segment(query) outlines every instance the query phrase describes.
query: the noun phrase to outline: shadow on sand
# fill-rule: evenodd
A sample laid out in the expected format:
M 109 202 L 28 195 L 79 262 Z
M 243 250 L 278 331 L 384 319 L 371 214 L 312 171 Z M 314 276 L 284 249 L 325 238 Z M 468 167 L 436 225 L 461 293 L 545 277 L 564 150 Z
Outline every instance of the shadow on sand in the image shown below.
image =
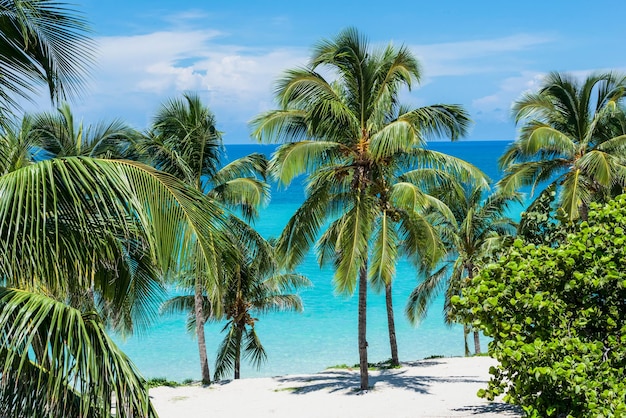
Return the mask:
M 314 375 L 300 376 L 283 376 L 274 378 L 277 382 L 291 386 L 293 394 L 304 394 L 324 390 L 330 392 L 346 391 L 346 394 L 360 395 L 364 393 L 358 389 L 360 385 L 360 377 L 356 369 L 328 369 L 325 371 Z M 434 383 L 487 383 L 473 376 L 460 376 L 444 377 L 423 375 L 419 376 L 407 375 L 407 369 L 388 369 L 369 374 L 370 387 L 374 390 L 379 382 L 388 387 L 410 390 L 423 394 L 428 394 L 429 386 Z M 435 361 L 404 362 L 403 365 L 411 367 L 431 367 L 443 363 Z
M 350 369 L 330 369 L 314 375 L 300 376 L 285 376 L 275 377 L 274 380 L 285 386 L 285 390 L 295 395 L 305 394 L 323 390 L 329 393 L 341 392 L 348 396 L 360 396 L 367 392 L 359 391 L 360 381 L 358 370 Z M 393 388 L 408 390 L 421 394 L 430 394 L 429 389 L 431 385 L 442 383 L 482 383 L 486 384 L 486 380 L 471 376 L 451 376 L 447 377 L 423 375 L 416 376 L 408 374 L 406 369 L 388 369 L 370 374 L 369 380 L 371 389 L 375 390 L 377 385 Z M 520 411 L 517 407 L 501 402 L 492 402 L 488 404 L 477 406 L 470 406 L 454 409 L 454 411 L 464 412 L 470 415 L 477 415 L 490 413 L 505 416 L 520 417 Z M 426 368 L 443 363 L 435 361 L 404 362 L 403 366 Z
M 522 409 L 514 405 L 507 404 L 502 402 L 492 402 L 485 405 L 473 406 L 453 409 L 455 410 L 453 411 L 466 412 L 473 415 L 488 414 L 486 413 L 515 417 L 522 416 Z

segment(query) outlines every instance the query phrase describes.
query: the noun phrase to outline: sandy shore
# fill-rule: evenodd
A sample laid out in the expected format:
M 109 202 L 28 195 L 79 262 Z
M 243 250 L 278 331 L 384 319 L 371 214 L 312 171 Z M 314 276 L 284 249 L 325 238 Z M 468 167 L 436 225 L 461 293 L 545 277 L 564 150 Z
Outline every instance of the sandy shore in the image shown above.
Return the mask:
M 521 417 L 519 411 L 509 405 L 498 402 L 487 402 L 475 395 L 478 390 L 485 387 L 489 377 L 488 368 L 496 362 L 488 357 L 434 359 L 407 363 L 400 369 L 370 372 L 370 390 L 365 393 L 358 392 L 359 380 L 358 370 L 331 369 L 313 375 L 295 375 L 224 382 L 207 387 L 191 386 L 173 388 L 165 387 L 154 388 L 150 392 L 153 403 L 161 418 L 234 417 L 420 417 Z

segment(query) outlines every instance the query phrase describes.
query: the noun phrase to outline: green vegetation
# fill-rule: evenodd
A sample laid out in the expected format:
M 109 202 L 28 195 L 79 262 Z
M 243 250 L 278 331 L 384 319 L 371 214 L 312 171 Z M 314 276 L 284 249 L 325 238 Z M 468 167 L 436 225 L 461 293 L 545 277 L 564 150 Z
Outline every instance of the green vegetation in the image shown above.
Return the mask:
M 393 359 L 389 359 L 387 360 L 375 363 L 368 363 L 368 370 L 383 370 L 396 369 L 401 368 L 401 365 L 394 363 Z M 349 369 L 347 370 L 358 369 L 360 366 L 360 364 L 356 364 L 352 366 L 345 364 L 338 364 L 340 365 L 331 366 L 326 369 Z
M 253 121 L 254 135 L 260 141 L 286 143 L 277 150 L 272 160 L 273 174 L 282 184 L 288 184 L 299 174 L 309 174 L 306 200 L 289 221 L 278 242 L 277 249 L 290 268 L 297 265 L 317 239 L 319 265 L 332 264 L 335 270 L 334 282 L 338 293 L 353 294 L 358 284 L 358 341 L 362 390 L 368 389 L 366 323 L 366 306 L 368 279 L 390 288 L 397 260 L 404 253 L 430 263 L 436 259 L 441 247 L 439 237 L 419 211 L 430 206 L 445 211 L 445 205 L 425 194 L 420 184 L 450 175 L 481 177 L 479 171 L 462 160 L 424 149 L 425 139 L 443 135 L 455 139 L 465 133 L 469 120 L 464 110 L 456 105 L 435 105 L 412 109 L 398 103 L 401 88 L 409 88 L 420 79 L 419 63 L 406 47 L 396 48 L 391 45 L 381 50 L 372 50 L 363 36 L 354 29 L 347 29 L 331 40 L 324 40 L 316 46 L 308 67 L 287 71 L 277 85 L 277 99 L 282 108 L 260 115 Z M 392 316 L 389 317 L 392 356 L 397 364 Z M 336 80 L 327 80 L 319 73 L 320 68 L 337 75 Z M 319 238 L 318 235 L 328 221 L 332 221 Z M 392 312 L 391 301 L 388 297 L 388 312 Z
M 184 385 L 184 383 L 182 384 L 178 382 L 174 381 L 166 380 L 168 379 L 164 377 L 160 377 L 158 378 L 154 378 L 148 379 L 145 383 L 147 387 L 148 388 L 152 388 L 164 386 L 171 387 L 178 387 Z
M 480 395 L 490 399 L 505 392 L 505 400 L 521 406 L 531 417 L 556 416 L 595 417 L 600 416 L 621 416 L 626 414 L 626 384 L 622 378 L 626 363 L 626 273 L 623 268 L 626 257 L 626 194 L 603 206 L 591 204 L 587 222 L 580 223 L 575 233 L 557 247 L 525 245 L 520 239 L 499 262 L 486 268 L 463 292 L 463 297 L 452 300 L 464 314 L 462 319 L 471 323 L 493 339 L 488 352 L 501 363 L 490 371 L 493 375 L 487 390 L 480 391 Z
M 498 183 L 502 189 L 512 191 L 524 186 L 530 186 L 534 189 L 542 182 L 550 182 L 560 193 L 558 201 L 568 220 L 573 221 L 579 218 L 586 219 L 586 212 L 590 202 L 604 202 L 611 197 L 621 193 L 626 185 L 626 158 L 625 153 L 626 131 L 626 113 L 622 104 L 626 95 L 626 76 L 615 73 L 591 74 L 581 84 L 571 75 L 551 72 L 544 80 L 540 92 L 524 94 L 513 106 L 516 122 L 521 124 L 520 135 L 500 159 L 500 165 L 505 171 L 505 177 Z
M 485 197 L 486 185 L 473 183 L 460 183 L 451 179 L 443 184 L 432 187 L 430 193 L 445 203 L 453 214 L 453 218 L 448 219 L 440 217 L 437 213 L 432 213 L 431 221 L 436 225 L 445 245 L 446 253 L 443 257 L 441 265 L 418 285 L 409 296 L 406 309 L 407 316 L 411 322 L 416 323 L 425 317 L 429 303 L 443 290 L 445 291 L 444 316 L 446 323 L 451 324 L 456 318 L 454 306 L 450 303 L 452 296 L 460 294 L 462 290 L 481 269 L 486 264 L 497 257 L 499 252 L 516 232 L 514 221 L 505 215 L 512 203 L 520 203 L 521 197 L 519 193 L 504 194 L 498 191 Z M 464 336 L 465 356 L 470 355 L 467 339 L 469 327 L 464 324 Z M 481 353 L 479 335 L 475 329 L 474 334 L 475 355 Z
M 401 93 L 420 82 L 421 71 L 417 59 L 406 47 L 373 49 L 356 29 L 343 30 L 336 38 L 317 43 L 308 66 L 287 71 L 277 84 L 278 109 L 261 114 L 251 123 L 256 140 L 282 144 L 270 160 L 256 153 L 222 166 L 222 142 L 213 113 L 191 92 L 162 104 L 149 130 L 142 134 L 118 120 L 92 125 L 77 123 L 65 99 L 79 94 L 94 57 L 87 24 L 66 4 L 48 0 L 0 1 L 0 337 L 0 416 L 110 416 L 115 398 L 116 417 L 156 417 L 146 392 L 149 387 L 180 384 L 161 378 L 146 381 L 106 332 L 130 333 L 150 323 L 164 297 L 166 284 L 177 284 L 186 294 L 166 301 L 163 312 L 187 311 L 189 328 L 197 335 L 202 382 L 211 383 L 204 331 L 205 321 L 224 321 L 225 337 L 217 354 L 216 380 L 231 372 L 239 379 L 242 356 L 258 367 L 267 356 L 255 328 L 258 314 L 274 310 L 302 310 L 297 290 L 310 282 L 292 271 L 315 244 L 320 265 L 332 264 L 337 292 L 350 295 L 358 289 L 358 337 L 360 390 L 368 390 L 368 370 L 396 368 L 399 364 L 391 290 L 398 261 L 405 257 L 424 278 L 408 299 L 407 313 L 412 322 L 424 317 L 430 300 L 441 290 L 446 294 L 446 319 L 464 322 L 466 336 L 473 328 L 476 354 L 480 352 L 478 328 L 492 338 L 488 352 L 500 362 L 482 396 L 491 399 L 501 394 L 533 416 L 625 416 L 626 316 L 626 194 L 618 197 L 626 187 L 626 77 L 616 73 L 592 74 L 581 82 L 566 74 L 548 74 L 538 92 L 525 94 L 513 106 L 520 134 L 499 161 L 506 174 L 491 193 L 486 176 L 465 161 L 426 149 L 426 140 L 437 137 L 457 139 L 467 131 L 471 118 L 461 106 L 442 104 L 413 108 L 400 104 Z M 268 175 L 286 185 L 300 175 L 307 175 L 307 196 L 275 244 L 265 241 L 250 225 L 269 198 Z M 386 295 L 391 360 L 368 364 L 366 330 L 367 292 L 369 287 Z M 46 86 L 57 112 L 17 116 L 20 100 L 31 97 L 37 86 Z M 507 206 L 519 200 L 519 187 L 544 187 L 517 226 L 506 215 Z M 515 232 L 520 239 L 508 248 Z
M 39 86 L 47 87 L 51 99 L 57 102 L 69 96 L 78 96 L 83 90 L 87 71 L 92 67 L 94 54 L 94 41 L 89 37 L 90 31 L 88 24 L 73 7 L 55 0 L 24 0 L 20 1 L 3 1 L 0 5 L 0 24 L 2 35 L 0 39 L 0 107 L 0 116 L 4 119 L 8 110 L 20 110 L 17 97 L 31 99 Z

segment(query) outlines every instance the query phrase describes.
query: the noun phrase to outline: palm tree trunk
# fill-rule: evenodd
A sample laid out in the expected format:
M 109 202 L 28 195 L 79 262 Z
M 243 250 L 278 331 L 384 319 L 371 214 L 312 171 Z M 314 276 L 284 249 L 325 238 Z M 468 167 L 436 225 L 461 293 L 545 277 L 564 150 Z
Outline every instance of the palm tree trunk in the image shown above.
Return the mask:
M 201 282 L 199 278 L 196 279 L 194 298 L 194 302 L 196 325 L 196 329 L 200 362 L 202 383 L 209 386 L 211 382 L 207 355 L 204 325 L 205 324 L 203 308 L 203 291 Z
M 463 325 L 464 341 L 464 352 L 465 357 L 469 357 L 471 354 L 469 348 L 468 340 L 469 330 L 468 326 L 465 324 Z
M 479 331 L 475 330 L 477 331 L 474 331 L 474 340 L 475 350 L 475 354 L 481 354 L 481 350 L 480 341 Z
M 368 379 L 368 362 L 367 353 L 366 326 L 367 289 L 367 261 L 365 261 L 360 269 L 359 276 L 358 311 L 358 338 L 360 367 L 360 390 L 366 390 L 369 388 Z
M 234 379 L 240 379 L 241 354 L 241 348 L 242 332 L 238 330 L 237 333 L 237 340 L 236 344 L 237 344 L 235 355 L 234 370 Z
M 475 353 L 476 354 L 481 354 L 480 339 L 479 331 L 475 330 L 473 334 L 474 339 Z M 468 277 L 468 281 L 471 282 L 474 277 L 474 265 L 475 264 L 471 263 L 467 265 Z M 468 347 L 467 346 L 467 333 L 466 336 L 466 355 L 468 355 L 469 351 Z M 467 329 L 467 332 L 469 332 L 469 329 Z
M 393 308 L 392 297 L 392 286 L 391 282 L 385 285 L 386 306 L 387 312 L 388 328 L 390 345 L 391 353 L 391 366 L 398 366 L 399 362 L 397 342 L 395 328 L 395 324 Z

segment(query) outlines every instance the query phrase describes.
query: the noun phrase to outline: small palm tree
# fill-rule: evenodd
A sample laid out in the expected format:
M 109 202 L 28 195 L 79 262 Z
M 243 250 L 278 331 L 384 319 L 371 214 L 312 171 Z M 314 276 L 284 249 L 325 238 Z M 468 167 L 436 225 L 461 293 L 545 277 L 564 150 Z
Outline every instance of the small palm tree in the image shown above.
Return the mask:
M 0 135 L 0 175 L 3 175 L 33 163 L 38 156 L 41 161 L 45 156 L 41 154 L 34 137 L 32 128 L 33 120 L 31 116 L 25 115 L 20 122 L 11 121 L 7 120 L 3 125 Z
M 496 191 L 485 197 L 485 186 L 473 183 L 459 183 L 452 178 L 429 191 L 444 202 L 453 214 L 453 220 L 442 218 L 436 213 L 430 214 L 431 221 L 436 225 L 446 244 L 447 253 L 442 264 L 416 287 L 410 295 L 405 309 L 410 322 L 415 323 L 424 318 L 429 304 L 441 291 L 445 291 L 444 316 L 446 323 L 451 324 L 455 316 L 451 302 L 452 296 L 460 294 L 463 288 L 503 247 L 505 243 L 516 231 L 516 223 L 505 214 L 513 203 L 521 203 L 521 195 L 517 193 L 509 194 Z M 474 332 L 474 344 L 476 355 L 481 352 L 478 332 Z M 467 339 L 465 339 L 465 354 L 469 355 Z M 470 330 L 464 326 L 464 337 Z
M 138 137 L 139 133 L 120 120 L 115 120 L 108 122 L 102 122 L 92 125 L 84 126 L 82 122 L 76 123 L 72 112 L 68 103 L 64 103 L 58 108 L 56 113 L 40 113 L 29 117 L 32 121 L 30 135 L 38 146 L 50 155 L 58 158 L 72 156 L 85 156 L 99 158 L 120 158 L 123 153 L 123 149 L 127 143 Z
M 426 137 L 442 135 L 456 138 L 464 132 L 469 120 L 461 107 L 453 105 L 438 105 L 409 109 L 399 105 L 398 98 L 401 87 L 410 87 L 419 80 L 420 70 L 417 60 L 406 48 L 389 46 L 381 51 L 371 51 L 365 38 L 354 29 L 347 29 L 332 40 L 323 41 L 316 46 L 308 67 L 288 71 L 278 83 L 276 94 L 281 108 L 262 114 L 253 121 L 254 135 L 259 141 L 288 142 L 277 150 L 272 162 L 275 175 L 284 185 L 300 174 L 309 173 L 306 199 L 288 223 L 278 242 L 278 251 L 286 257 L 287 266 L 292 267 L 300 262 L 328 220 L 333 220 L 318 243 L 320 263 L 331 262 L 335 269 L 335 286 L 340 293 L 352 294 L 358 285 L 358 340 L 362 391 L 368 388 L 366 324 L 366 302 L 371 242 L 380 214 L 376 177 L 389 160 L 397 157 L 405 170 L 425 159 L 434 167 L 459 172 L 473 171 L 467 164 L 448 156 L 422 149 Z M 413 194 L 416 205 L 426 201 L 420 189 L 406 183 L 396 187 L 399 193 Z M 338 77 L 330 81 L 321 76 L 320 68 Z
M 625 111 L 623 105 L 626 95 L 626 77 L 615 73 L 592 74 L 581 82 L 568 74 L 552 73 L 545 78 L 539 92 L 524 94 L 513 106 L 516 123 L 522 124 L 518 139 L 511 145 L 500 159 L 500 165 L 506 172 L 498 186 L 506 190 L 515 190 L 522 186 L 531 186 L 535 188 L 542 182 L 548 182 L 558 187 L 560 196 L 558 202 L 570 221 L 580 218 L 585 219 L 588 206 L 591 202 L 604 200 L 622 192 L 626 184 L 626 136 Z
M 174 99 L 165 103 L 158 112 L 155 118 L 152 131 L 145 137 L 135 142 L 137 156 L 158 169 L 170 173 L 205 195 L 225 209 L 240 211 L 246 219 L 253 219 L 257 214 L 257 208 L 266 202 L 269 196 L 269 187 L 263 180 L 268 162 L 262 154 L 253 154 L 220 167 L 220 159 L 222 147 L 221 134 L 216 128 L 214 116 L 196 94 L 185 94 L 182 99 Z M 221 299 L 222 288 L 219 277 L 227 277 L 223 271 L 218 277 L 210 275 L 199 267 L 186 271 L 193 276 L 192 285 L 195 290 L 195 319 L 202 380 L 206 385 L 211 383 L 204 329 L 205 316 L 203 307 L 205 295 L 209 295 L 214 303 Z M 234 258 L 223 264 L 219 263 L 220 269 L 235 268 L 239 261 L 236 255 L 231 254 Z M 232 227 L 241 228 L 241 223 L 232 216 L 230 221 L 237 225 Z M 238 248 L 235 241 L 230 248 Z
M 274 311 L 302 311 L 302 303 L 300 297 L 294 292 L 303 287 L 310 286 L 310 281 L 303 276 L 298 274 L 281 272 L 275 259 L 273 248 L 259 237 L 256 242 L 261 245 L 251 252 L 249 248 L 241 248 L 240 252 L 247 253 L 245 260 L 224 280 L 225 288 L 223 292 L 222 307 L 218 310 L 214 309 L 209 297 L 204 299 L 204 310 L 205 320 L 219 321 L 227 320 L 223 330 L 227 333 L 218 350 L 214 379 L 219 380 L 223 378 L 230 372 L 234 373 L 234 379 L 239 379 L 242 354 L 250 360 L 254 367 L 259 367 L 266 359 L 266 353 L 257 334 L 255 325 L 258 320 L 256 315 Z M 165 302 L 162 307 L 163 313 L 188 312 L 188 329 L 195 330 L 196 322 L 194 311 L 193 296 L 184 295 L 175 297 Z

